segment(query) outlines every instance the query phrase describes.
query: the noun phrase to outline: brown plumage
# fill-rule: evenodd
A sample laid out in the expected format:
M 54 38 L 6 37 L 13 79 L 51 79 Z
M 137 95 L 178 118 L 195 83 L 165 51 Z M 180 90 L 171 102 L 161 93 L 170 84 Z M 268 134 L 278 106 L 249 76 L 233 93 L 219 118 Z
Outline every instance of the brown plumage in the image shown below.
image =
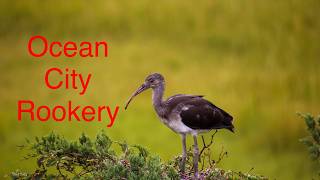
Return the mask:
M 172 96 L 163 102 L 163 96 L 165 85 L 164 79 L 162 75 L 157 73 L 155 73 L 148 76 L 145 81 L 132 96 L 131 96 L 126 105 L 125 108 L 126 109 L 133 98 L 139 94 L 147 89 L 152 88 L 153 90 L 153 105 L 161 121 L 172 130 L 177 133 L 181 134 L 183 147 L 182 164 L 181 169 L 184 173 L 184 169 L 186 157 L 186 134 L 192 134 L 194 141 L 194 165 L 195 177 L 198 178 L 198 160 L 199 152 L 197 142 L 197 134 L 209 131 L 213 129 L 227 129 L 234 132 L 234 127 L 232 123 L 233 119 L 231 115 L 216 106 L 209 101 L 205 99 L 200 95 L 188 95 L 180 94 Z

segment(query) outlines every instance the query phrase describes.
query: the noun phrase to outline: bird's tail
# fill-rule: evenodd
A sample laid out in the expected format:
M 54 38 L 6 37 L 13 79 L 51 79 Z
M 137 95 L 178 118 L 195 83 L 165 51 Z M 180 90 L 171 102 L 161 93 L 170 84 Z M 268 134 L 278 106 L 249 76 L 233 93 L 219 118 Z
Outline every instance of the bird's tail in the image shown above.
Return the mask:
M 229 130 L 233 133 L 235 133 L 234 129 L 235 129 L 232 123 L 230 126 L 229 126 L 225 128 Z
M 225 118 L 224 125 L 227 127 L 224 127 L 234 133 L 234 125 L 232 124 L 233 120 L 233 117 L 229 115 L 226 119 Z

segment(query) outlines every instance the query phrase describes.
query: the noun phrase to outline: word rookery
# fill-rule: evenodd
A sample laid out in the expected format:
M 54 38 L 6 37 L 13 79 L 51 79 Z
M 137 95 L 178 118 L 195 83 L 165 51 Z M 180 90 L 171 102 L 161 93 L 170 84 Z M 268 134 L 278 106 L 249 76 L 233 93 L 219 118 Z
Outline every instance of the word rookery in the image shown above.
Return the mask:
M 33 121 L 36 119 L 40 121 L 45 122 L 52 119 L 58 122 L 61 122 L 65 120 L 72 121 L 72 120 L 79 121 L 91 122 L 95 119 L 100 122 L 102 121 L 102 117 L 106 117 L 109 119 L 109 123 L 106 127 L 111 127 L 113 124 L 117 116 L 119 110 L 119 106 L 116 106 L 114 110 L 111 109 L 110 106 L 98 106 L 96 107 L 89 105 L 82 107 L 79 105 L 73 105 L 71 101 L 69 101 L 66 107 L 61 105 L 57 105 L 52 108 L 46 105 L 36 106 L 33 101 L 29 100 L 19 100 L 18 103 L 18 120 L 21 121 L 22 119 L 22 114 L 29 115 L 31 120 Z

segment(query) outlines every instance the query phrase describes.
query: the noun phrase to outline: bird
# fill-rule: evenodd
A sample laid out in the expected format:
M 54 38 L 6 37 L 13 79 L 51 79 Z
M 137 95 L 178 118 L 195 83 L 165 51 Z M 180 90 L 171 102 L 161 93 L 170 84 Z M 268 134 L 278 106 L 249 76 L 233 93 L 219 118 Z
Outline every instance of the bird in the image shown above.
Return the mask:
M 146 90 L 151 88 L 153 92 L 152 95 L 152 100 L 153 106 L 161 122 L 175 132 L 181 135 L 182 145 L 182 154 L 181 167 L 180 172 L 185 173 L 185 164 L 187 155 L 186 142 L 186 135 L 192 135 L 194 143 L 193 150 L 193 164 L 194 176 L 197 180 L 199 176 L 198 166 L 199 156 L 199 149 L 197 139 L 198 134 L 208 132 L 211 130 L 226 129 L 234 133 L 233 117 L 229 114 L 209 101 L 203 98 L 205 96 L 199 95 L 194 95 L 180 94 L 174 95 L 165 100 L 163 99 L 165 88 L 165 78 L 159 73 L 152 73 L 146 77 L 144 82 L 132 95 L 128 100 L 125 106 L 125 111 L 134 97 Z

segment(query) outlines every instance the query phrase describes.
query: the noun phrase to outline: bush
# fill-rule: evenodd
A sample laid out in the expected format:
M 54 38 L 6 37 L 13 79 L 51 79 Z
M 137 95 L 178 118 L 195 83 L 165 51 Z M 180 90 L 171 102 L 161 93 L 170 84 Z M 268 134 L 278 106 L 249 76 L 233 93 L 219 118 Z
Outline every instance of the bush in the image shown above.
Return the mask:
M 310 135 L 304 138 L 300 139 L 301 142 L 307 146 L 312 159 L 316 161 L 320 164 L 320 116 L 319 116 L 316 118 L 309 114 L 300 114 L 300 115 L 305 121 L 307 128 L 308 131 Z
M 94 141 L 84 134 L 76 141 L 68 141 L 63 137 L 54 133 L 48 135 L 40 138 L 35 138 L 35 142 L 29 142 L 22 148 L 30 148 L 31 153 L 26 156 L 27 159 L 32 158 L 36 158 L 37 167 L 32 173 L 28 173 L 17 171 L 11 173 L 12 179 L 133 179 L 131 180 L 140 179 L 150 180 L 163 179 L 181 179 L 179 178 L 190 179 L 193 177 L 192 166 L 192 154 L 190 150 L 188 154 L 186 166 L 188 170 L 183 174 L 179 172 L 179 166 L 181 158 L 179 156 L 168 162 L 163 162 L 158 156 L 152 155 L 143 147 L 136 145 L 129 145 L 124 142 L 113 141 L 102 131 L 96 137 Z M 265 177 L 252 175 L 245 173 L 224 170 L 216 167 L 216 165 L 223 157 L 226 153 L 222 151 L 221 155 L 218 162 L 210 160 L 209 145 L 204 145 L 203 152 L 201 157 L 202 161 L 202 165 L 209 164 L 207 168 L 202 167 L 200 174 L 202 179 L 247 179 L 253 180 L 266 179 Z M 113 149 L 120 146 L 118 153 Z

